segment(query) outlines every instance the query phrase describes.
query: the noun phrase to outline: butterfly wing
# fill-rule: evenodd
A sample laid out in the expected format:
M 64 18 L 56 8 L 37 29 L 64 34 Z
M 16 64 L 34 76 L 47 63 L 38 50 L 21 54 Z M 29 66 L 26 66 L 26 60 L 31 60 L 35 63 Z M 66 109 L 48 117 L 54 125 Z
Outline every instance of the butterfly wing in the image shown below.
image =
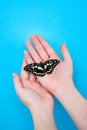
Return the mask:
M 60 61 L 55 59 L 50 59 L 52 60 L 48 60 L 42 64 L 44 64 L 44 69 L 48 75 L 49 74 L 52 72 L 56 65 L 60 63 Z
M 33 64 L 29 64 L 24 67 L 24 70 L 32 72 L 34 75 L 39 76 L 44 76 L 45 75 L 44 70 L 44 69 L 41 65 L 41 63 L 31 63 Z
M 24 67 L 24 70 L 32 72 L 34 75 L 39 76 L 43 76 L 46 74 L 44 73 L 50 74 L 52 72 L 56 65 L 60 63 L 60 61 L 55 59 L 50 59 L 52 60 L 48 60 L 43 63 L 33 63 L 29 64 Z

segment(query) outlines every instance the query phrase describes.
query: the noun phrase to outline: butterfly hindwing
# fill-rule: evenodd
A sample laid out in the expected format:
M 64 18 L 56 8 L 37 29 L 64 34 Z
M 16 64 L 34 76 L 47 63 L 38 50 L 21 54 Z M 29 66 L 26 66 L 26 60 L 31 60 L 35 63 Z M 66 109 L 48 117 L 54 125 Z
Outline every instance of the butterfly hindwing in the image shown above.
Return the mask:
M 44 70 L 43 66 L 42 68 L 40 64 L 42 63 L 31 63 L 33 64 L 29 64 L 24 67 L 25 70 L 28 71 L 32 72 L 34 75 L 39 76 L 44 76 L 45 75 Z
M 43 63 L 44 65 L 44 69 L 46 70 L 47 74 L 50 74 L 53 70 L 55 67 L 60 61 L 55 59 L 50 59 L 52 60 L 49 60 Z

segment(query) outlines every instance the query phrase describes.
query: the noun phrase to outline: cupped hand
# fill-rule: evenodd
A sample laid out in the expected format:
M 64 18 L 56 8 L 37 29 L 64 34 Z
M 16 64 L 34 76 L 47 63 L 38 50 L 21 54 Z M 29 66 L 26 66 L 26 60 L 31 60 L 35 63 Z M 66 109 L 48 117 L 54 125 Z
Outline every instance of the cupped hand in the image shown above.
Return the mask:
M 60 88 L 66 84 L 71 80 L 72 80 L 73 69 L 72 64 L 72 60 L 68 51 L 68 49 L 67 49 L 65 44 L 62 44 L 60 49 L 63 57 L 64 59 L 65 60 L 61 60 L 60 58 L 50 46 L 40 35 L 31 35 L 30 38 L 34 46 L 33 48 L 32 44 L 28 41 L 26 41 L 26 45 L 29 51 L 30 54 L 30 56 L 26 50 L 24 54 L 25 56 L 25 61 L 26 59 L 27 63 L 30 63 L 29 60 L 31 57 L 31 55 L 35 63 L 43 62 L 50 59 L 56 59 L 60 60 L 60 63 L 56 66 L 51 74 L 46 74 L 45 76 L 41 77 L 37 76 L 38 81 L 42 84 L 43 87 L 55 95 L 55 91 Z
M 53 110 L 53 99 L 51 94 L 45 90 L 41 84 L 40 84 L 35 76 L 31 74 L 29 74 L 23 69 L 26 64 L 27 64 L 25 60 L 24 58 L 23 63 L 21 71 L 21 76 L 19 76 L 15 73 L 13 74 L 13 78 L 14 84 L 16 91 L 17 94 L 21 100 L 31 111 L 41 110 L 45 109 L 44 110 L 50 109 L 48 110 Z M 29 63 L 33 62 L 31 58 L 28 59 Z

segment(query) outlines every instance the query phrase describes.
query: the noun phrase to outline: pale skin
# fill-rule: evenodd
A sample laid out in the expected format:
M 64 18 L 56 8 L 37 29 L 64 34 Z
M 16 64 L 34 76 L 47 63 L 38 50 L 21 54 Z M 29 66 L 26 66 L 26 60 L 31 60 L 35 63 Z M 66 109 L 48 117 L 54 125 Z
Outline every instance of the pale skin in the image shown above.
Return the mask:
M 17 94 L 21 100 L 28 108 L 29 109 L 30 109 L 33 119 L 34 123 L 34 129 L 37 130 L 45 130 L 43 129 L 47 130 L 49 129 L 52 130 L 56 130 L 56 128 L 53 115 L 53 110 L 54 104 L 52 95 L 45 90 L 43 86 L 37 81 L 36 77 L 31 74 L 29 76 L 28 73 L 24 70 L 23 69 L 26 64 L 27 64 L 25 60 L 24 58 L 22 67 L 21 71 L 21 75 L 19 76 L 15 73 L 13 74 L 13 78 L 15 89 Z M 32 61 L 32 59 L 29 59 L 30 64 Z
M 29 78 L 25 78 L 28 77 L 28 73 L 26 72 L 22 69 L 21 77 L 17 76 L 19 75 L 14 74 L 14 82 L 16 90 L 18 94 L 18 95 L 21 99 L 31 111 L 31 113 L 32 113 L 36 128 L 36 130 L 39 130 L 38 122 L 41 121 L 42 121 L 42 127 L 46 122 L 46 128 L 49 129 L 55 130 L 56 129 L 55 124 L 53 120 L 53 99 L 51 93 L 58 99 L 67 111 L 76 125 L 78 129 L 83 130 L 87 130 L 87 100 L 82 97 L 75 87 L 75 86 L 72 79 L 73 73 L 73 65 L 71 57 L 67 48 L 65 44 L 62 44 L 60 49 L 64 60 L 61 60 L 60 58 L 49 45 L 40 35 L 31 35 L 31 37 L 30 38 L 35 47 L 37 51 L 35 51 L 35 50 L 29 42 L 28 40 L 26 43 L 26 45 L 32 57 L 32 59 L 26 50 L 24 53 L 25 59 L 25 63 L 22 64 L 25 65 L 29 63 L 35 62 L 39 63 L 40 61 L 43 62 L 50 59 L 56 59 L 60 60 L 60 64 L 56 66 L 52 74 L 48 74 L 43 77 L 36 77 L 32 74 L 30 74 Z M 37 110 L 38 112 L 39 113 L 43 113 L 43 111 L 50 111 L 51 113 L 52 114 L 46 114 L 48 118 L 46 118 L 41 120 L 35 121 Z M 36 98 L 38 94 L 35 94 L 38 92 L 38 88 L 40 90 L 39 93 L 40 96 L 38 97 L 44 97 L 42 98 Z M 51 119 L 52 125 L 50 128 L 49 124 L 49 120 Z M 34 92 L 32 95 L 30 92 L 33 88 Z M 41 112 L 41 109 L 38 109 L 44 106 Z M 35 102 L 34 104 L 33 99 L 35 97 Z M 51 118 L 47 115 L 51 115 L 52 118 Z M 46 96 L 42 96 L 40 95 L 45 95 L 46 93 Z M 44 129 L 41 129 L 41 125 L 40 127 L 40 130 L 42 130 Z M 35 82 L 31 84 L 30 85 L 31 82 Z M 41 93 L 44 91 L 44 94 Z M 41 104 L 45 104 L 46 105 L 41 105 Z M 19 80 L 20 78 L 21 80 L 21 81 Z M 41 115 L 40 119 L 42 117 Z M 49 91 L 50 93 L 47 92 Z M 47 122 L 48 120 L 48 124 Z

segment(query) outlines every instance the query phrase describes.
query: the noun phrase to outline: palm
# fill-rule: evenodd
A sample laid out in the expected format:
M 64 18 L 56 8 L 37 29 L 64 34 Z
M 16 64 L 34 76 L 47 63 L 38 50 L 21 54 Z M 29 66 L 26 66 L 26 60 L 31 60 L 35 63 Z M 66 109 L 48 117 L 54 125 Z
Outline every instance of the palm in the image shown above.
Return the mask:
M 52 92 L 52 91 L 55 87 L 56 86 L 61 85 L 63 80 L 65 80 L 72 77 L 72 63 L 71 58 L 67 49 L 65 45 L 62 45 L 61 47 L 61 51 L 63 55 L 64 59 L 63 61 L 60 59 L 54 51 L 42 37 L 38 35 L 34 35 L 36 36 L 31 37 L 32 42 L 34 45 L 37 51 L 37 53 L 29 42 L 26 42 L 27 47 L 30 52 L 30 53 L 32 56 L 35 62 L 39 62 L 42 61 L 42 62 L 46 60 L 52 59 L 56 59 L 60 60 L 60 63 L 56 66 L 51 74 L 46 74 L 45 76 L 41 77 L 37 77 L 38 81 L 44 86 L 44 88 Z M 31 63 L 27 61 L 30 59 L 31 59 L 27 52 L 25 52 L 25 58 L 28 63 Z
M 48 104 L 48 108 L 49 106 L 52 110 L 53 108 L 53 99 L 51 95 L 36 81 L 24 80 L 23 82 L 24 86 L 22 87 L 24 87 L 24 91 L 22 95 L 21 96 L 23 102 L 29 106 L 37 105 L 35 106 L 39 107 L 40 105 L 47 106 Z
M 61 60 L 61 63 L 55 67 L 54 72 L 53 70 L 52 74 L 48 75 L 46 75 L 42 78 L 43 77 L 38 77 L 38 79 L 47 90 L 48 87 L 49 90 L 53 90 L 54 86 L 53 84 L 58 84 L 58 86 L 62 85 L 60 84 L 62 81 L 62 80 L 71 78 L 72 74 L 71 64 L 66 63 L 68 62 L 63 61 L 63 63 Z M 55 60 L 55 57 L 54 58 Z
M 60 66 L 57 66 L 54 72 L 55 72 L 55 76 L 57 76 L 58 80 L 61 80 L 66 78 L 70 78 L 72 76 L 72 72 L 71 65 L 66 62 L 62 62 L 58 65 Z
M 23 69 L 26 64 L 26 62 L 24 59 L 21 71 L 21 76 L 19 77 L 16 73 L 14 80 L 15 88 L 18 95 L 24 104 L 30 108 L 32 107 L 36 109 L 36 107 L 41 108 L 41 106 L 46 108 L 50 108 L 52 110 L 54 105 L 53 103 L 53 99 L 51 94 L 47 92 L 48 91 L 44 89 L 42 85 L 38 82 L 35 76 L 31 74 L 29 76 L 28 73 Z M 32 58 L 31 61 L 32 63 Z

